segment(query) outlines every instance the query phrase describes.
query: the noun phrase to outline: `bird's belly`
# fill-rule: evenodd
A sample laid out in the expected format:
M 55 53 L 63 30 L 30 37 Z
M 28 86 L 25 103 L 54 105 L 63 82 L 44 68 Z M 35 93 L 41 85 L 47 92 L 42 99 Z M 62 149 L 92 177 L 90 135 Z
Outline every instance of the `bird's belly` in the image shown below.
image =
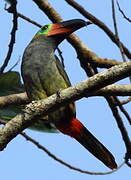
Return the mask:
M 23 78 L 24 80 L 25 78 L 25 86 L 28 96 L 31 100 L 37 100 L 46 98 L 51 95 L 56 93 L 61 90 L 66 88 L 69 86 L 59 72 L 57 68 L 53 65 L 52 66 L 49 64 L 44 65 L 44 67 L 40 66 L 38 65 L 40 64 L 33 64 L 31 70 L 30 69 L 26 67 L 26 71 L 24 71 Z M 74 110 L 70 108 L 70 104 L 69 104 L 58 109 L 53 112 L 49 113 L 48 116 L 42 118 L 43 121 L 47 121 L 52 122 L 55 124 L 60 122 L 69 120 L 72 116 L 76 116 L 74 114 Z

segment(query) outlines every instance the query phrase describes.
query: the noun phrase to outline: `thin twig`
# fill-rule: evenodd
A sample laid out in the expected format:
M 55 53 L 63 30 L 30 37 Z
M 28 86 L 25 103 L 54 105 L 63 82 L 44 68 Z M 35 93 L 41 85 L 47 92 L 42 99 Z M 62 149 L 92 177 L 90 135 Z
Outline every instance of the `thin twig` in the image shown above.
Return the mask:
M 126 110 L 122 105 L 122 104 L 117 105 L 119 106 L 119 108 L 123 114 L 124 114 L 128 121 L 131 126 L 131 118 L 129 114 Z M 119 102 L 120 102 L 120 101 L 119 100 Z
M 34 139 L 28 135 L 24 132 L 21 132 L 20 135 L 23 136 L 26 140 L 30 142 L 34 145 L 39 149 L 40 149 L 46 153 L 47 155 L 48 153 L 48 156 L 54 159 L 54 160 L 67 167 L 70 169 L 77 171 L 81 173 L 83 173 L 91 175 L 104 175 L 111 174 L 119 170 L 125 163 L 126 162 L 121 163 L 118 167 L 117 169 L 111 171 L 105 172 L 93 172 L 84 170 L 76 167 L 69 164 L 57 157 L 53 154 L 46 148 Z M 2 119 L 0 119 L 0 124 L 2 124 L 4 125 L 8 122 Z
M 124 105 L 130 102 L 131 101 L 131 97 L 128 97 L 126 100 L 120 101 L 120 104 Z
M 18 12 L 17 11 L 17 16 L 30 23 L 40 28 L 43 26 L 41 25 L 35 21 L 24 15 Z M 14 12 L 10 11 L 10 9 L 6 9 L 5 7 L 5 9 L 8 13 L 12 13 Z
M 122 45 L 120 41 L 118 30 L 117 26 L 116 17 L 115 9 L 114 0 L 112 0 L 112 17 L 114 26 L 115 34 L 115 35 L 117 39 L 119 48 L 123 61 L 123 62 L 127 62 L 126 57 L 125 59 L 124 51 Z
M 123 62 L 127 62 L 126 57 L 125 57 L 123 48 L 120 40 L 118 31 L 116 19 L 116 17 L 115 13 L 116 15 L 115 11 L 114 0 L 112 0 L 112 15 L 115 32 L 115 35 L 117 39 L 119 48 L 123 61 Z M 130 83 L 131 81 L 131 77 L 129 77 Z
M 124 114 L 128 121 L 131 126 L 131 117 L 130 116 L 121 103 L 117 97 L 115 97 L 114 96 L 115 102 L 123 114 Z
M 131 19 L 127 17 L 121 8 L 118 1 L 116 0 L 117 5 L 119 10 L 123 16 L 127 21 L 131 23 Z
M 126 158 L 125 156 L 125 161 L 126 159 L 125 163 L 131 168 L 131 163 L 129 161 L 128 155 Z
M 18 24 L 17 19 L 17 12 L 16 8 L 17 4 L 17 1 L 14 1 L 11 5 L 10 9 L 9 7 L 10 11 L 12 11 L 13 15 L 13 27 L 11 33 L 11 37 L 9 45 L 9 47 L 6 58 L 5 59 L 3 64 L 0 69 L 0 73 L 1 75 L 7 66 L 10 60 L 13 50 L 13 49 L 15 42 L 15 38 Z
M 62 55 L 62 50 L 61 52 L 60 48 L 57 48 L 58 53 L 61 60 L 61 61 L 63 68 L 65 68 L 64 61 L 64 59 Z
M 20 60 L 20 57 L 19 57 L 15 64 L 8 70 L 8 72 L 13 70 L 20 62 L 21 58 Z
M 61 164 L 69 168 L 70 169 L 77 171 L 81 173 L 83 173 L 91 175 L 104 175 L 111 174 L 115 172 L 122 167 L 125 163 L 124 161 L 120 166 L 117 166 L 119 167 L 115 170 L 114 170 L 106 172 L 92 172 L 81 169 L 76 167 L 69 164 L 57 157 L 53 154 L 47 149 L 38 142 L 26 134 L 24 133 L 20 133 L 24 138 L 32 143 L 40 149 L 46 153 L 52 158 Z
M 17 13 L 17 16 L 27 21 L 32 24 L 33 24 L 38 27 L 41 28 L 43 26 L 41 25 L 35 21 L 24 15 L 20 13 Z

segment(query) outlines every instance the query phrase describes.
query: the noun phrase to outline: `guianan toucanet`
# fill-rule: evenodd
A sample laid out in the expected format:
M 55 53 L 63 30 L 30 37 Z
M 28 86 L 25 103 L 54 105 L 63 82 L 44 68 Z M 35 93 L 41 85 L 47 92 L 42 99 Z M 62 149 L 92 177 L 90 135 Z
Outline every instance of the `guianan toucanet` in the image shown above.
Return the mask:
M 70 81 L 61 63 L 58 59 L 54 54 L 54 52 L 60 43 L 70 34 L 82 27 L 86 26 L 86 21 L 79 19 L 71 20 L 53 24 L 46 25 L 41 28 L 34 37 L 25 50 L 22 61 L 22 75 L 26 91 L 28 96 L 31 101 L 46 98 L 51 95 L 56 93 L 61 90 L 67 88 L 71 85 Z M 44 117 L 43 118 L 54 124 L 59 131 L 74 138 L 98 159 L 104 163 L 108 167 L 112 169 L 118 168 L 113 156 L 102 143 L 97 140 L 84 126 L 76 117 L 75 104 L 71 103 L 60 108 Z

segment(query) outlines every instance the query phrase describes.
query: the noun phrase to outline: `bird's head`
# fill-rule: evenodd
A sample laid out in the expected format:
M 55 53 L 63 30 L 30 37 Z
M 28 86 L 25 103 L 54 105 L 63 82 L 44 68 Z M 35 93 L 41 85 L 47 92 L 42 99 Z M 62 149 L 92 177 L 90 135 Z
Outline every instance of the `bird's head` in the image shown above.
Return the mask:
M 85 22 L 84 20 L 78 19 L 72 19 L 74 20 L 70 20 L 62 22 L 51 24 L 46 25 L 41 28 L 36 34 L 33 39 L 39 39 L 41 37 L 45 37 L 49 39 L 55 39 L 55 40 L 57 43 L 57 45 L 62 41 L 69 35 L 75 31 L 81 28 L 90 24 L 92 23 L 90 22 Z

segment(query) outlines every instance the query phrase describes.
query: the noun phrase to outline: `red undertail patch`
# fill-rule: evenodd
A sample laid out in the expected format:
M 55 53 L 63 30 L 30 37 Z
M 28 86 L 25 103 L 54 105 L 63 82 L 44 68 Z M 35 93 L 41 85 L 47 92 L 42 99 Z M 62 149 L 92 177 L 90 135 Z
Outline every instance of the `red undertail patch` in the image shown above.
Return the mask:
M 83 128 L 83 124 L 77 119 L 76 118 L 72 118 L 65 126 L 65 124 L 62 126 L 63 125 L 57 126 L 58 130 L 64 134 L 68 135 L 74 138 L 78 138 Z

